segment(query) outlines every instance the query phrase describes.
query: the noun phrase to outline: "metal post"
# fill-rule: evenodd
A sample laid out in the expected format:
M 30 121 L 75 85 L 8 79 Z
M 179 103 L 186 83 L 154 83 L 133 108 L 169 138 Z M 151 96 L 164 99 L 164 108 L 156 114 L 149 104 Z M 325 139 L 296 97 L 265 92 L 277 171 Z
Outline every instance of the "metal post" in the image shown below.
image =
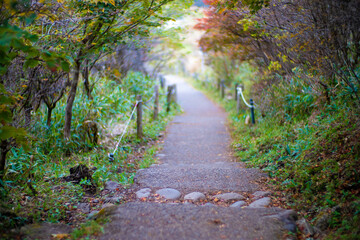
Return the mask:
M 238 93 L 237 89 L 239 85 L 237 82 L 235 85 L 235 91 L 234 94 L 235 92 L 234 98 L 236 102 L 238 99 Z
M 223 99 L 225 96 L 225 84 L 223 79 L 221 82 L 221 98 Z
M 160 86 L 156 85 L 154 87 L 155 100 L 154 105 L 154 112 L 153 119 L 156 120 L 158 119 L 159 105 L 159 87 Z
M 142 96 L 140 95 L 138 95 L 137 98 L 138 103 L 137 108 L 137 137 L 141 139 L 143 135 L 142 118 Z
M 251 118 L 252 124 L 255 124 L 255 120 L 254 109 L 254 103 L 253 99 L 250 99 L 250 103 L 251 107 L 250 106 L 251 114 Z
M 109 158 L 109 162 L 113 162 L 114 160 L 114 154 L 113 153 L 109 153 L 108 156 Z

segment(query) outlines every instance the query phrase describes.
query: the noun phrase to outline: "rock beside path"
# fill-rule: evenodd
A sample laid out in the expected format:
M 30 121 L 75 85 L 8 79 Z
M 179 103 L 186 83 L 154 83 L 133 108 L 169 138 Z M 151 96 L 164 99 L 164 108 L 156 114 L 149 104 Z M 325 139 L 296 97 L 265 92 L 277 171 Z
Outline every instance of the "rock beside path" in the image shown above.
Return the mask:
M 89 219 L 95 219 L 97 215 L 99 212 L 98 210 L 93 210 L 95 211 L 90 212 L 87 217 Z
M 200 192 L 193 192 L 191 193 L 190 193 L 186 195 L 185 194 L 184 200 L 188 200 L 193 201 L 195 202 L 206 198 L 204 194 Z
M 39 224 L 32 224 L 23 226 L 20 231 L 23 236 L 24 234 L 25 238 L 23 239 L 32 240 L 42 240 L 53 239 L 53 237 L 59 234 L 64 235 L 70 234 L 72 232 L 72 228 L 69 226 L 65 224 L 46 223 L 43 223 Z
M 77 208 L 77 209 L 83 213 L 89 213 L 90 211 L 90 204 L 86 203 L 80 203 L 76 206 Z
M 176 200 L 180 198 L 181 194 L 178 190 L 170 188 L 163 188 L 165 189 L 161 189 L 157 191 L 156 190 L 156 194 L 158 194 L 162 197 L 163 197 L 168 200 Z
M 112 197 L 109 197 L 105 198 L 105 202 L 108 203 L 117 204 L 115 203 L 120 203 L 123 198 L 123 196 L 116 196 Z
M 111 181 L 109 181 L 105 183 L 105 189 L 111 191 L 116 191 L 120 186 L 117 182 Z
M 240 194 L 231 192 L 232 193 L 225 193 L 216 195 L 213 197 L 227 202 L 229 201 L 236 200 L 242 200 L 246 198 Z
M 294 233 L 296 233 L 297 227 L 296 222 L 298 219 L 298 214 L 293 210 L 286 210 L 283 212 L 278 214 L 279 218 L 279 220 L 283 222 L 285 224 L 284 227 L 286 229 Z
M 248 207 L 251 208 L 263 208 L 267 207 L 270 203 L 270 200 L 272 200 L 268 197 L 264 197 L 266 198 L 262 198 L 251 203 Z
M 271 195 L 271 192 L 267 191 L 257 191 L 253 193 L 254 199 L 255 200 L 257 200 L 261 198 L 268 197 Z

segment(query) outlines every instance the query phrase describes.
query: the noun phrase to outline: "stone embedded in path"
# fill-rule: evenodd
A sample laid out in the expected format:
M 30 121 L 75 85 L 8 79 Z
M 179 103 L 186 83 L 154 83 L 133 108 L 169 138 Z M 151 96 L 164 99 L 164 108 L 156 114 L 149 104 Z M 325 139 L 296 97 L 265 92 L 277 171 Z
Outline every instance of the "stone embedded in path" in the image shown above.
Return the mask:
M 262 198 L 267 197 L 271 195 L 271 192 L 267 191 L 257 191 L 253 193 L 254 199 L 256 200 Z
M 266 198 L 262 198 L 251 203 L 248 207 L 251 208 L 262 208 L 267 207 L 270 203 L 270 198 L 268 197 L 264 197 Z
M 238 201 L 229 206 L 232 207 L 241 207 L 247 204 L 246 203 L 245 201 Z
M 150 196 L 151 190 L 150 188 L 144 188 L 142 189 L 141 189 L 138 191 L 136 193 L 137 198 L 146 198 Z
M 215 195 L 214 198 L 217 198 L 221 200 L 228 201 L 237 200 L 241 200 L 245 199 L 245 197 L 237 193 L 230 192 L 232 193 L 227 193 Z
M 191 193 L 190 193 L 186 195 L 185 194 L 184 200 L 198 201 L 202 199 L 205 199 L 205 195 L 203 193 L 199 192 L 193 192 Z
M 216 205 L 208 202 L 209 203 L 207 203 L 201 206 L 212 207 L 216 207 Z
M 165 189 L 161 189 L 157 191 L 156 190 L 156 194 L 158 194 L 168 200 L 176 200 L 180 198 L 181 194 L 178 190 L 170 188 L 163 188 Z

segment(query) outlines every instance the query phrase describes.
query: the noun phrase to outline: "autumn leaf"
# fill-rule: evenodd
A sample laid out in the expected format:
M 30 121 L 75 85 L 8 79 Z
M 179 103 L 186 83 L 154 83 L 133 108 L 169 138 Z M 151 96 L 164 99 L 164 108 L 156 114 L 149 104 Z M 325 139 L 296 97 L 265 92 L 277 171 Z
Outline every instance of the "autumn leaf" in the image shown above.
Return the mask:
M 70 238 L 70 235 L 68 234 L 53 234 L 51 235 L 53 239 L 66 239 Z

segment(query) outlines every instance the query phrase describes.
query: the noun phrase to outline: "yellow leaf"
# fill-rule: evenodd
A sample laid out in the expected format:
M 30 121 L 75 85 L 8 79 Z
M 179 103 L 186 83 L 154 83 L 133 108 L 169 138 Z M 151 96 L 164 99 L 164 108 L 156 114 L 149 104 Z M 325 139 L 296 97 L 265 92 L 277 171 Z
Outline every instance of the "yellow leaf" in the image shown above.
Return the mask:
M 70 237 L 69 234 L 52 234 L 52 238 L 57 239 L 65 239 Z
M 218 13 L 221 14 L 227 9 L 225 8 L 221 9 L 220 9 Z

